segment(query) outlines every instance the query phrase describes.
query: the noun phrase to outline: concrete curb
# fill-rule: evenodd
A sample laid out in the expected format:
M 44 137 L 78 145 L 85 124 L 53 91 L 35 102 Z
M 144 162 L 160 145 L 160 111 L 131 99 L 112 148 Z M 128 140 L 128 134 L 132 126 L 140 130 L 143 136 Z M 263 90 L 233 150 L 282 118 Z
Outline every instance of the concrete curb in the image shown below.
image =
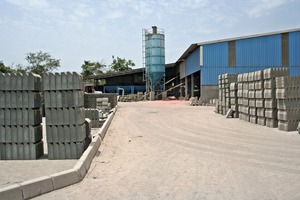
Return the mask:
M 73 168 L 47 176 L 40 177 L 35 179 L 28 180 L 21 183 L 8 186 L 0 189 L 0 199 L 27 199 L 35 197 L 58 189 L 80 182 L 85 176 L 88 171 L 92 161 L 97 152 L 97 151 L 101 144 L 102 139 L 103 140 L 111 122 L 117 110 L 117 106 L 112 109 L 107 119 L 103 125 L 92 140 L 92 141 L 81 157 Z

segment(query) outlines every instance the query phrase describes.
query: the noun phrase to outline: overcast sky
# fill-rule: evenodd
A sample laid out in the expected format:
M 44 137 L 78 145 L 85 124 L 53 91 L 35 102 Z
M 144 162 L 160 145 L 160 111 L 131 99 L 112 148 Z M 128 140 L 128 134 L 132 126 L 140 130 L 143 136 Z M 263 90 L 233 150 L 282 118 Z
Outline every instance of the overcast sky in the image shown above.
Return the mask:
M 133 60 L 136 64 L 136 68 L 142 67 L 142 28 L 150 28 L 154 25 L 165 30 L 166 48 L 166 63 L 175 62 L 192 43 L 208 41 L 289 29 L 300 28 L 300 0 L 149 0 L 145 1 L 139 0 L 0 0 L 0 59 L 7 65 L 27 64 L 25 58 L 27 53 L 41 51 L 50 53 L 52 57 L 61 60 L 61 67 L 59 71 L 81 71 L 81 66 L 84 60 L 101 61 L 108 65 L 112 62 L 112 55 Z

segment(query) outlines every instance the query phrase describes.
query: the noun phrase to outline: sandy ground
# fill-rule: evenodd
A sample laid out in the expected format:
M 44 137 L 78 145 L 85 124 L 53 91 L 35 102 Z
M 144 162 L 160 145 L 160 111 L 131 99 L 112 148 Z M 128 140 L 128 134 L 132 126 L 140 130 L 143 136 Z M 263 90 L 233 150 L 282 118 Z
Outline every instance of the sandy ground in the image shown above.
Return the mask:
M 167 102 L 158 101 L 154 102 L 121 103 L 98 153 L 94 160 L 86 177 L 82 182 L 38 197 L 35 199 L 252 199 L 300 199 L 300 136 L 296 131 L 288 133 L 265 127 L 248 123 L 238 119 L 228 119 L 213 112 L 214 107 L 194 107 L 188 106 L 187 102 L 171 101 Z

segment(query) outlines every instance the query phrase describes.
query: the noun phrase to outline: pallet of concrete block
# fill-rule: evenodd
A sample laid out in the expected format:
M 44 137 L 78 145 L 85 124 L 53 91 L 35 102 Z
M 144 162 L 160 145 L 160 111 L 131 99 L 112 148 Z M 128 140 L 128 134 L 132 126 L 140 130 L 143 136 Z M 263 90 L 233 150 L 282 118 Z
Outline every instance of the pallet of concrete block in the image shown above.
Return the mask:
M 292 77 L 287 76 L 283 77 L 277 77 L 276 80 L 276 92 L 277 106 L 278 112 L 277 116 L 279 121 L 278 122 L 278 128 L 279 130 L 288 131 L 296 131 L 298 126 L 298 124 L 300 121 L 300 77 Z
M 108 112 L 111 108 L 111 104 L 109 102 L 109 98 L 105 97 L 101 98 L 96 98 L 96 108 L 102 110 L 104 112 Z
M 101 127 L 100 125 L 100 121 L 103 117 L 103 112 L 101 110 L 95 109 L 91 109 L 91 108 L 89 109 L 85 109 L 85 118 L 89 118 L 91 121 L 91 127 L 93 128 L 97 128 Z

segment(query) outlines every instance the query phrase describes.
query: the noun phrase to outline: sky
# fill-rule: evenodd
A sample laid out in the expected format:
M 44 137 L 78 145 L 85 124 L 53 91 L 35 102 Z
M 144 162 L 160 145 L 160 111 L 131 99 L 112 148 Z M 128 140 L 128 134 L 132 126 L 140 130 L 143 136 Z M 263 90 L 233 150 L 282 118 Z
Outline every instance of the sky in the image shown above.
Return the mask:
M 112 62 L 112 55 L 127 59 L 131 59 L 137 65 L 133 68 L 142 68 L 142 28 L 150 29 L 153 25 L 165 30 L 165 45 L 166 63 L 175 63 L 188 47 L 193 43 L 209 41 L 269 32 L 300 28 L 300 0 L 12 0 L 0 0 L 0 61 L 9 66 L 28 65 L 25 59 L 27 53 L 40 51 L 47 52 L 54 58 L 60 60 L 61 68 L 57 71 L 72 71 L 81 72 L 81 66 L 86 59 L 95 62 L 101 62 L 109 66 Z

